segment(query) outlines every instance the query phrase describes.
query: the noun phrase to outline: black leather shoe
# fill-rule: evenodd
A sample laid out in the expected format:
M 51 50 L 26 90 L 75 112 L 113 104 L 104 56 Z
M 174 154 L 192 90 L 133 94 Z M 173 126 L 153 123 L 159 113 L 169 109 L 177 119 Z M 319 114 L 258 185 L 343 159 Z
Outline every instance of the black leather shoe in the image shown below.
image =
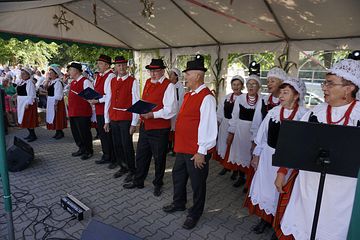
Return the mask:
M 167 213 L 171 213 L 179 211 L 183 211 L 187 209 L 184 207 L 179 207 L 175 206 L 172 202 L 171 204 L 164 206 L 163 206 L 162 210 Z
M 102 159 L 98 160 L 96 160 L 95 163 L 98 164 L 105 164 L 110 163 L 110 160 Z
M 52 138 L 56 139 L 58 136 L 58 132 L 56 132 L 54 136 Z
M 73 152 L 72 155 L 74 157 L 80 156 L 84 154 L 83 153 L 81 150 L 76 151 L 78 152 Z
M 261 219 L 261 221 L 253 228 L 253 232 L 256 234 L 262 234 L 265 230 L 266 228 L 271 227 L 271 225 L 265 221 Z
M 160 196 L 162 192 L 161 187 L 162 186 L 155 186 L 153 194 L 155 194 L 153 195 L 157 197 Z
M 114 162 L 111 162 L 108 167 L 108 169 L 113 169 L 117 167 L 118 167 L 118 163 Z
M 275 232 L 274 232 L 271 237 L 271 240 L 278 240 L 278 239 Z
M 128 183 L 133 181 L 134 175 L 133 173 L 129 173 L 124 180 L 124 183 Z
M 241 186 L 245 184 L 246 181 L 243 177 L 239 176 L 238 180 L 233 184 L 233 187 L 237 187 L 236 188 Z
M 189 229 L 187 230 L 193 229 L 196 225 L 198 221 L 198 219 L 195 219 L 191 217 L 187 217 L 182 227 L 185 229 Z
M 58 140 L 64 137 L 64 133 L 62 132 L 61 132 L 57 134 L 54 138 L 57 140 Z
M 229 171 L 231 171 L 225 168 L 223 168 L 219 173 L 219 175 L 222 175 L 220 176 L 224 175 Z
M 144 185 L 142 184 L 137 184 L 133 182 L 129 183 L 127 183 L 123 185 L 123 188 L 128 189 L 132 189 L 136 188 L 140 189 L 144 188 Z
M 123 176 L 124 175 L 128 172 L 128 170 L 122 169 L 120 169 L 120 170 L 116 172 L 113 176 L 114 178 L 118 178 Z
M 233 172 L 230 178 L 232 180 L 236 180 L 236 179 L 238 175 L 238 171 L 233 171 Z
M 90 153 L 85 153 L 81 156 L 81 160 L 86 160 L 92 157 L 94 155 Z
M 32 142 L 38 139 L 37 138 L 36 136 L 32 136 L 26 140 L 28 141 L 26 142 Z

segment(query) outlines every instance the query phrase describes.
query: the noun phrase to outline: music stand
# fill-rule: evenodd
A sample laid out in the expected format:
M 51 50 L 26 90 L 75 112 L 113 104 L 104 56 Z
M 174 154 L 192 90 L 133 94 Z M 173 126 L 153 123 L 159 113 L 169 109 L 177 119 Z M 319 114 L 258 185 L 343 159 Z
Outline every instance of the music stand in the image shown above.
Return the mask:
M 275 153 L 273 156 L 273 165 L 276 166 L 302 170 L 321 173 L 317 198 L 311 233 L 311 240 L 315 240 L 316 233 L 324 185 L 326 174 L 331 174 L 356 178 L 360 167 L 360 159 L 358 155 L 360 144 L 359 145 L 360 128 L 358 127 L 313 123 L 296 121 L 284 121 L 281 125 Z

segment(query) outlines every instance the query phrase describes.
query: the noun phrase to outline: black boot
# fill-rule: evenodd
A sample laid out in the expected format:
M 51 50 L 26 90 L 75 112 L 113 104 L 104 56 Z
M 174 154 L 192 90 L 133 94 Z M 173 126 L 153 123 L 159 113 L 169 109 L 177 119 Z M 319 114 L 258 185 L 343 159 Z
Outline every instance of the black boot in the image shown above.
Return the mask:
M 244 178 L 241 176 L 239 176 L 238 180 L 233 184 L 234 185 L 232 186 L 237 188 L 245 184 L 246 181 L 245 178 Z
M 233 171 L 233 172 L 230 178 L 232 180 L 236 180 L 237 176 L 239 175 L 239 171 Z
M 57 138 L 59 133 L 57 129 L 56 132 L 54 136 L 51 138 L 55 138 L 56 139 Z
M 37 138 L 36 133 L 35 135 L 35 130 L 33 129 L 29 129 L 30 135 L 30 136 L 27 140 L 28 142 L 32 142 L 36 140 Z
M 261 219 L 259 223 L 254 227 L 253 232 L 255 232 L 257 234 L 262 234 L 265 230 L 266 228 L 270 228 L 271 226 L 270 224 L 262 219 Z
M 223 168 L 219 173 L 219 175 L 222 175 L 220 176 L 224 175 L 229 171 L 231 171 L 225 168 Z
M 56 140 L 60 139 L 64 137 L 64 132 L 61 130 L 56 130 L 57 133 L 56 134 L 55 138 Z
M 273 240 L 278 240 L 278 239 L 275 232 L 274 232 L 271 237 L 270 239 Z
M 29 133 L 26 137 L 23 138 L 26 140 L 30 138 L 31 136 L 31 129 L 26 129 L 30 132 Z

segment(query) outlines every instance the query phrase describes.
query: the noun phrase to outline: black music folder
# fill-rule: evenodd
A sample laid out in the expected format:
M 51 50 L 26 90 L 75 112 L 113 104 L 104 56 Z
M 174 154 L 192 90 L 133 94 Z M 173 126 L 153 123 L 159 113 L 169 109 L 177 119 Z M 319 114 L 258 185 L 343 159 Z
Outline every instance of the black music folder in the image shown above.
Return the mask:
M 86 100 L 90 100 L 94 99 L 97 100 L 103 97 L 102 96 L 102 95 L 97 92 L 91 88 L 89 87 L 88 87 L 79 93 L 78 94 L 78 95 Z
M 139 100 L 133 105 L 129 108 L 126 110 L 129 112 L 140 114 L 145 114 L 151 112 L 157 105 L 152 103 L 141 100 Z

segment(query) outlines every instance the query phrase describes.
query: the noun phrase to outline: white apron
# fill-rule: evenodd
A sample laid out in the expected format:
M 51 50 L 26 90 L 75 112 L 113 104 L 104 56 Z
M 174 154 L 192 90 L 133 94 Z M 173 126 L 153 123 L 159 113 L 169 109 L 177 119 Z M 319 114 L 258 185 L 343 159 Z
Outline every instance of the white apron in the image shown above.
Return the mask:
M 28 96 L 17 96 L 17 109 L 18 119 L 18 123 L 20 124 L 22 123 L 25 111 L 25 106 L 28 104 L 29 98 Z
M 234 137 L 230 150 L 228 162 L 234 163 L 235 164 L 240 165 L 243 167 L 250 167 L 251 153 L 250 151 L 252 146 L 250 129 L 251 125 L 251 121 L 239 120 L 235 130 Z
M 54 96 L 48 96 L 47 99 L 46 117 L 46 122 L 49 124 L 53 124 L 54 119 L 55 115 L 55 104 L 56 100 Z
M 217 142 L 216 148 L 217 150 L 218 155 L 223 159 L 225 158 L 225 156 L 227 148 L 227 143 L 226 145 L 227 138 L 229 134 L 228 130 L 229 126 L 229 119 L 223 118 L 219 127 Z

